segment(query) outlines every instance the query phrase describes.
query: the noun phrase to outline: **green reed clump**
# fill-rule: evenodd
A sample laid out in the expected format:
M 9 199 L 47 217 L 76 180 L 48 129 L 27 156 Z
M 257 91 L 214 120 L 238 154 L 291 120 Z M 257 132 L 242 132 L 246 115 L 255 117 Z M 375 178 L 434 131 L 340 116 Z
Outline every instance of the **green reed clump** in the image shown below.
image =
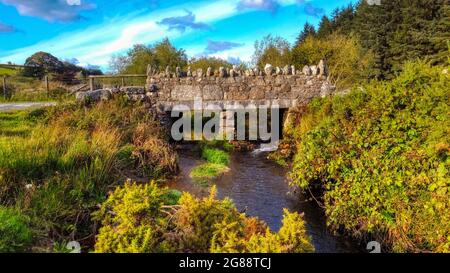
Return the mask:
M 230 159 L 229 151 L 232 149 L 230 144 L 226 142 L 222 141 L 213 141 L 211 142 L 205 142 L 201 144 L 201 157 L 207 162 L 198 166 L 197 166 L 191 171 L 190 176 L 194 181 L 202 186 L 206 187 L 210 185 L 212 181 L 228 171 L 230 171 L 228 167 Z

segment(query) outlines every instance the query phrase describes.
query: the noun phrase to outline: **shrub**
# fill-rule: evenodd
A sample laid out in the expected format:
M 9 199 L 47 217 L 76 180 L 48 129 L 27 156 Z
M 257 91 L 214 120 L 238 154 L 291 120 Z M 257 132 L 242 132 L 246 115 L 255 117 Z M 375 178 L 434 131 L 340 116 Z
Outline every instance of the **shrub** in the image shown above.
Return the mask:
M 313 251 L 309 238 L 306 234 L 304 222 L 300 215 L 286 211 L 283 226 L 279 233 L 272 233 L 264 223 L 255 218 L 250 218 L 239 212 L 230 199 L 219 200 L 215 198 L 216 191 L 213 187 L 210 195 L 202 199 L 198 199 L 187 193 L 183 193 L 176 206 L 167 200 L 171 193 L 166 189 L 161 189 L 153 182 L 145 185 L 129 184 L 116 190 L 95 214 L 96 219 L 100 220 L 103 226 L 100 230 L 95 247 L 96 252 L 116 253 L 133 252 L 178 252 L 187 253 L 198 252 L 202 253 L 209 252 L 308 252 Z M 264 241 L 269 247 L 264 248 L 260 247 L 260 241 Z
M 426 251 L 449 252 L 450 232 L 450 171 L 450 141 L 448 128 L 450 127 L 449 111 L 450 83 L 448 74 L 442 73 L 444 67 L 431 67 L 427 64 L 420 62 L 406 65 L 403 72 L 391 82 L 374 82 L 364 86 L 363 91 L 355 90 L 347 96 L 337 96 L 315 101 L 303 115 L 295 133 L 298 144 L 298 149 L 291 174 L 292 184 L 303 188 L 312 187 L 323 189 L 328 224 L 337 229 L 343 227 L 352 234 L 360 237 L 368 233 L 372 234 L 379 241 L 391 245 L 394 251 Z
M 0 207 L 0 253 L 11 252 L 20 252 L 25 251 L 27 247 L 29 247 L 32 241 L 32 234 L 28 226 L 28 219 L 17 211 L 3 207 Z

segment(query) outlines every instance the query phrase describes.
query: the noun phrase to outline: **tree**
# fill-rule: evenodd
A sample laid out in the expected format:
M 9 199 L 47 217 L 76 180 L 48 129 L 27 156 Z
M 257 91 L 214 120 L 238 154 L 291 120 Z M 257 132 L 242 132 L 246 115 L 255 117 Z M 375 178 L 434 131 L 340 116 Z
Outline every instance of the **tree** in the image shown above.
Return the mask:
M 164 69 L 168 66 L 173 67 L 173 68 L 178 66 L 182 68 L 187 67 L 187 56 L 184 50 L 175 48 L 167 38 L 162 41 L 158 43 L 153 46 L 153 51 L 155 55 L 157 64 L 160 69 Z
M 300 68 L 306 65 L 317 63 L 322 59 L 326 60 L 330 70 L 331 80 L 340 88 L 345 88 L 349 87 L 355 83 L 364 79 L 367 77 L 366 72 L 371 66 L 373 57 L 371 53 L 363 49 L 357 37 L 344 35 L 336 32 L 323 39 L 313 37 L 309 37 L 301 44 L 292 50 L 292 59 L 295 66 Z
M 62 73 L 64 70 L 64 65 L 59 59 L 52 55 L 48 53 L 44 52 L 38 52 L 26 59 L 25 63 L 25 67 L 23 71 L 23 75 L 29 77 L 37 77 L 41 78 L 45 75 L 49 73 Z
M 200 67 L 204 71 L 206 71 L 210 66 L 213 70 L 217 70 L 221 67 L 227 68 L 231 68 L 232 64 L 222 59 L 213 57 L 201 57 L 203 58 L 195 59 L 195 58 L 190 60 L 190 65 L 192 70 L 200 69 Z
M 253 63 L 259 67 L 263 67 L 267 64 L 271 64 L 280 67 L 291 64 L 291 55 L 290 46 L 288 41 L 280 37 L 273 37 L 269 35 L 260 40 L 255 42 L 255 52 L 253 58 Z
M 109 62 L 110 70 L 118 75 L 119 73 L 126 74 L 145 74 L 147 70 L 148 65 L 160 70 L 164 70 L 168 66 L 174 68 L 178 66 L 182 68 L 187 67 L 187 57 L 184 50 L 175 48 L 167 38 L 151 46 L 139 44 L 133 46 L 133 48 L 128 51 L 126 55 L 114 55 Z
M 304 42 L 306 39 L 307 38 L 311 36 L 315 36 L 316 35 L 316 31 L 314 26 L 311 24 L 307 22 L 304 26 L 303 30 L 302 30 L 297 38 L 295 45 L 297 45 L 296 46 Z
M 333 27 L 332 23 L 328 17 L 327 16 L 323 16 L 321 19 L 318 30 L 316 34 L 319 38 L 323 38 L 329 35 L 333 32 Z

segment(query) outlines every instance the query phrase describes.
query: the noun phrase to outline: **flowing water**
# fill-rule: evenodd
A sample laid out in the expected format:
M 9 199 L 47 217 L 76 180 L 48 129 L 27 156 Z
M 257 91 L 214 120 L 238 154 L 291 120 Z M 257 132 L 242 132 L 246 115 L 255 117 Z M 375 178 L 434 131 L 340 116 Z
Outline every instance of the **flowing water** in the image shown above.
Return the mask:
M 324 253 L 360 252 L 360 248 L 353 242 L 344 238 L 333 236 L 326 228 L 325 219 L 322 211 L 315 202 L 307 201 L 305 196 L 290 193 L 286 177 L 286 170 L 280 167 L 271 161 L 267 160 L 267 153 L 259 150 L 254 152 L 232 153 L 230 160 L 230 170 L 215 182 L 219 198 L 229 197 L 233 200 L 239 210 L 245 211 L 247 215 L 256 216 L 267 223 L 272 230 L 277 231 L 281 226 L 284 207 L 300 213 L 304 213 L 308 231 L 317 252 Z M 194 183 L 189 176 L 190 171 L 201 162 L 193 146 L 184 145 L 179 149 L 181 176 L 169 186 L 177 189 L 190 192 L 198 197 L 207 195 L 209 190 Z

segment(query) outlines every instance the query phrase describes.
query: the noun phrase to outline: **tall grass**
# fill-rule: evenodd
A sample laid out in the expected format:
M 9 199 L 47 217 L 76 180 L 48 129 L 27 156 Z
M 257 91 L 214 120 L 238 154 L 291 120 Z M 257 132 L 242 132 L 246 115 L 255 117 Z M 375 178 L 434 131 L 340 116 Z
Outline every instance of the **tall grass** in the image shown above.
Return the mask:
M 76 240 L 87 246 L 91 245 L 96 232 L 95 224 L 89 215 L 106 199 L 107 193 L 129 177 L 141 177 L 147 181 L 160 179 L 177 171 L 177 157 L 166 141 L 165 134 L 144 106 L 123 101 L 104 102 L 89 108 L 68 104 L 49 109 L 45 115 L 28 134 L 7 138 L 0 142 L 0 204 L 11 207 L 17 207 L 30 218 L 35 241 L 35 249 L 39 251 L 51 250 L 55 243 Z M 0 122 L 7 122 L 8 115 L 4 115 Z

